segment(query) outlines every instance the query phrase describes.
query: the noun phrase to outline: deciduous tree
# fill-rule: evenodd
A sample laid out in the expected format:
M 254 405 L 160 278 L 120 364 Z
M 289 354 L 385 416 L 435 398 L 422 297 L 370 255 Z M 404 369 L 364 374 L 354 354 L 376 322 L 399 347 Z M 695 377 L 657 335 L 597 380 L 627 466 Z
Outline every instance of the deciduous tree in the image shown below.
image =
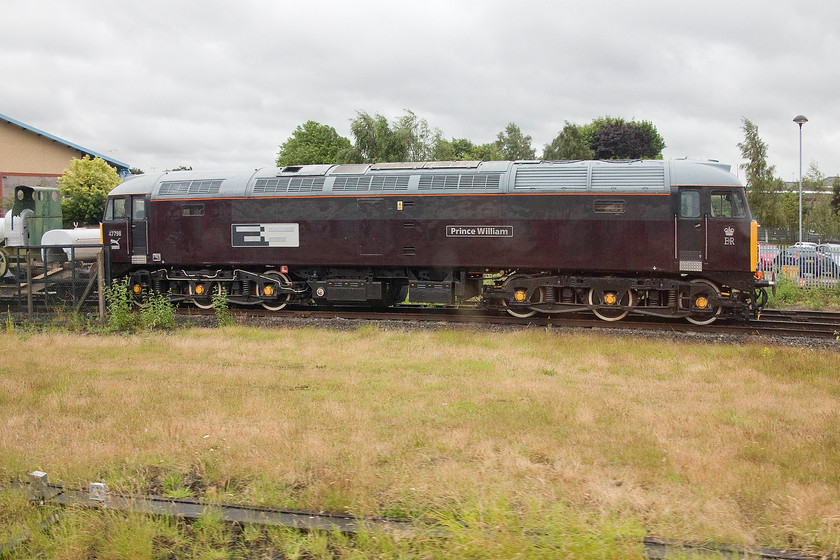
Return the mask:
M 66 227 L 74 223 L 87 224 L 95 224 L 101 221 L 103 214 L 108 192 L 122 182 L 115 169 L 109 166 L 103 159 L 85 156 L 80 159 L 73 159 L 63 175 L 58 180 L 58 185 L 63 197 L 62 202 L 63 221 Z
M 838 215 L 838 219 L 840 219 L 840 176 L 835 176 L 833 181 L 832 188 L 832 193 L 831 204 L 832 212 L 836 215 Z
M 468 139 L 452 139 L 451 141 L 440 138 L 436 144 L 433 155 L 433 159 L 437 161 L 488 161 L 501 160 L 505 159 L 495 142 L 480 145 L 476 145 Z
M 746 185 L 748 201 L 752 212 L 757 221 L 764 227 L 766 233 L 770 228 L 789 227 L 798 222 L 798 218 L 791 223 L 789 213 L 789 201 L 784 200 L 780 195 L 784 190 L 784 184 L 782 180 L 774 176 L 775 168 L 767 163 L 767 145 L 759 136 L 758 127 L 747 118 L 742 118 L 743 129 L 745 136 L 745 140 L 737 145 L 741 152 L 741 156 L 748 161 L 739 166 L 746 172 Z
M 654 125 L 648 121 L 626 121 L 620 118 L 606 116 L 598 118 L 586 125 L 581 126 L 566 121 L 564 128 L 552 142 L 545 149 L 543 159 L 661 159 L 666 144 Z
M 338 163 L 339 155 L 351 148 L 351 144 L 348 138 L 340 136 L 332 126 L 324 125 L 311 120 L 301 125 L 297 126 L 291 137 L 281 145 L 276 160 L 276 166 Z
M 818 233 L 821 237 L 836 238 L 840 233 L 840 217 L 832 208 L 832 197 L 827 193 L 826 178 L 816 162 L 812 162 L 807 173 L 803 178 L 803 191 L 807 193 L 803 199 L 803 227 L 806 231 Z
M 372 116 L 365 112 L 359 112 L 351 124 L 351 131 L 355 139 L 353 146 L 340 157 L 344 162 L 365 163 L 417 161 L 428 161 L 435 152 L 436 146 L 442 135 L 439 130 L 431 128 L 425 119 L 420 118 L 408 109 L 406 113 L 390 124 L 385 116 L 378 114 Z
M 552 142 L 546 146 L 543 155 L 543 159 L 548 160 L 589 160 L 595 157 L 594 151 L 589 147 L 589 140 L 586 136 L 582 127 L 565 120 L 564 128 Z
M 590 147 L 593 151 L 596 159 L 661 159 L 665 143 L 653 125 L 647 121 L 638 122 L 634 121 L 627 122 L 620 118 L 604 117 L 593 122 L 591 126 L 591 136 Z
M 535 158 L 535 151 L 531 145 L 531 136 L 523 135 L 519 127 L 515 123 L 511 122 L 506 126 L 505 130 L 498 134 L 495 145 L 504 160 L 527 160 Z

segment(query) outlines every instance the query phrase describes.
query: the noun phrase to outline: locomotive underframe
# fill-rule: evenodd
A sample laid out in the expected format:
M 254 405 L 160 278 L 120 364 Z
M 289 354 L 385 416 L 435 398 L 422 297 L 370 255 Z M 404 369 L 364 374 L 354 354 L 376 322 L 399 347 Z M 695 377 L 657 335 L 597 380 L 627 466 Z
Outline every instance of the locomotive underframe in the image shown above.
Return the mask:
M 142 294 L 151 290 L 167 294 L 172 302 L 192 302 L 201 307 L 212 307 L 212 297 L 222 289 L 229 303 L 240 305 L 262 305 L 271 310 L 287 306 L 350 306 L 355 305 L 393 307 L 427 306 L 458 307 L 507 311 L 516 317 L 528 317 L 533 315 L 590 312 L 605 320 L 617 320 L 631 314 L 671 318 L 686 317 L 700 325 L 726 315 L 746 319 L 759 312 L 766 296 L 751 276 L 731 274 L 671 277 L 635 277 L 607 274 L 599 276 L 551 271 L 477 271 L 442 269 L 304 267 L 295 269 L 255 271 L 243 268 L 190 270 L 180 269 L 133 270 L 128 277 L 134 293 Z
M 756 315 L 767 300 L 762 287 L 757 288 L 753 277 L 727 274 L 672 278 L 576 275 L 542 273 L 538 274 L 518 274 L 484 294 L 486 298 L 499 301 L 517 316 L 524 316 L 530 312 L 549 314 L 592 311 L 604 320 L 617 320 L 629 313 L 667 318 L 686 317 L 698 324 L 710 322 L 721 316 L 729 315 L 745 320 Z

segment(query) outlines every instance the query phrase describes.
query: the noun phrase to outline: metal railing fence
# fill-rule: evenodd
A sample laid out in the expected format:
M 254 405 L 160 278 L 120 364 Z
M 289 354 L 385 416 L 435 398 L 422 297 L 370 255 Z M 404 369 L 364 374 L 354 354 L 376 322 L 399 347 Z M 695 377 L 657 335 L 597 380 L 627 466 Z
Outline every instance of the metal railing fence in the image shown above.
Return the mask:
M 771 244 L 758 244 L 758 270 L 775 273 L 777 278 L 787 280 L 804 287 L 833 287 L 840 284 L 840 244 L 821 244 L 804 242 L 791 245 Z
M 54 312 L 60 309 L 69 309 L 77 313 L 85 304 L 98 306 L 100 318 L 105 317 L 104 290 L 104 267 L 105 261 L 101 244 L 80 244 L 67 246 L 41 245 L 2 248 L 5 266 L 0 265 L 4 272 L 0 277 L 0 302 L 9 306 L 26 307 L 28 313 L 43 312 Z

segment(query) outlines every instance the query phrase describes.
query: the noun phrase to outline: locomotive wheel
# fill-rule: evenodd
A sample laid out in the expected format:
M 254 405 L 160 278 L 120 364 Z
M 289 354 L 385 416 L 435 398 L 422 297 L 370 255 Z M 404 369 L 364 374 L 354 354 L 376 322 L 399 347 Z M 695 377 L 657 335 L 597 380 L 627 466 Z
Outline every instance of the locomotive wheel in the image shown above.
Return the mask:
M 595 289 L 590 289 L 588 295 L 588 305 L 599 306 L 592 309 L 593 312 L 599 319 L 611 322 L 621 320 L 629 314 L 629 309 L 621 309 L 621 307 L 633 307 L 636 303 L 636 296 L 633 290 L 620 291 L 604 290 L 600 296 L 596 294 Z M 615 309 L 610 307 L 615 305 Z
M 692 306 L 701 308 L 706 307 L 710 311 L 702 313 L 697 313 L 687 316 L 686 320 L 693 324 L 702 326 L 713 323 L 721 314 L 722 310 L 722 306 L 716 306 L 712 307 L 708 302 L 709 297 L 720 295 L 720 289 L 712 282 L 705 279 L 696 279 L 691 281 L 691 284 L 706 286 L 707 289 L 702 291 L 697 294 L 692 302 Z
M 288 293 L 284 296 L 280 296 L 276 302 L 262 302 L 262 306 L 266 309 L 272 311 L 278 311 L 282 309 L 287 305 L 291 298 L 291 294 Z M 285 274 L 277 271 L 272 270 L 266 272 L 264 275 L 276 280 L 281 284 L 289 285 L 291 282 L 290 278 Z
M 148 270 L 142 269 L 133 273 L 130 277 L 128 283 L 128 287 L 131 298 L 135 306 L 140 307 L 147 301 L 151 291 L 150 280 L 150 274 Z
M 514 301 L 504 300 L 503 305 L 509 315 L 518 318 L 530 318 L 538 312 L 526 306 L 544 302 L 546 298 L 545 287 L 540 287 L 535 290 L 527 301 L 527 289 L 523 286 L 517 286 L 518 278 L 514 275 L 505 282 L 505 288 L 511 288 L 514 293 Z
M 0 279 L 7 274 L 8 270 L 8 258 L 4 248 L 0 247 Z
M 193 296 L 192 301 L 195 306 L 201 309 L 212 309 L 214 305 L 212 299 L 215 294 L 220 293 L 223 288 L 221 283 L 217 282 L 209 284 L 209 288 L 206 293 L 199 296 L 193 293 L 193 287 L 190 288 L 190 292 Z

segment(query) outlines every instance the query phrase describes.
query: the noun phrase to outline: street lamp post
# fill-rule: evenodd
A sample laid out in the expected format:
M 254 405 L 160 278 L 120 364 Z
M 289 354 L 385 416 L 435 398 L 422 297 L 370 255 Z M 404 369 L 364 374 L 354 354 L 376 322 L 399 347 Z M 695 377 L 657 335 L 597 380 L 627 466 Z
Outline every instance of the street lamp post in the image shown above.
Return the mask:
M 803 215 L 802 208 L 803 207 L 802 200 L 802 125 L 809 120 L 803 115 L 798 115 L 792 120 L 799 125 L 799 240 L 801 243 L 803 239 L 802 216 Z

